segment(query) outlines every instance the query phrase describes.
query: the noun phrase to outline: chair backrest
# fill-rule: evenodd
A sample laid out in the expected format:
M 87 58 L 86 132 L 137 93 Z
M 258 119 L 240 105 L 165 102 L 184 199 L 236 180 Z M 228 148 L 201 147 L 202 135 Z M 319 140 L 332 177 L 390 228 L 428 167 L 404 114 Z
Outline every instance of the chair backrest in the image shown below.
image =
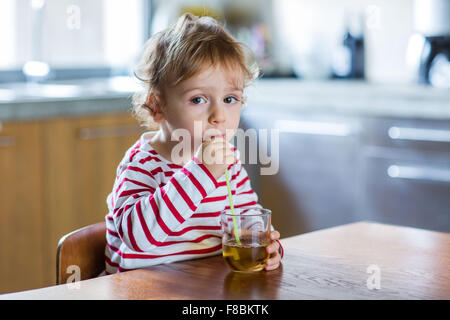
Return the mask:
M 68 278 L 72 275 L 74 271 L 68 267 L 73 265 L 79 267 L 80 273 L 80 280 L 84 280 L 96 277 L 105 269 L 105 255 L 104 255 L 106 243 L 106 222 L 100 222 L 74 231 L 62 237 L 59 242 L 57 250 L 57 264 L 56 268 L 57 272 L 57 284 L 61 284 L 66 283 Z

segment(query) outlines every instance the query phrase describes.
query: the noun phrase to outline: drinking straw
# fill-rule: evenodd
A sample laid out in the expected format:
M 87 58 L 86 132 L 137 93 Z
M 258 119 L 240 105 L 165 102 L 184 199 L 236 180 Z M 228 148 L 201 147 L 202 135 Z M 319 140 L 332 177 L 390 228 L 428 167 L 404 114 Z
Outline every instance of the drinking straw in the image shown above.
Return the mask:
M 237 245 L 241 245 L 238 232 L 237 224 L 235 216 L 233 203 L 231 189 L 230 185 L 229 176 L 227 168 L 225 169 L 226 185 L 227 183 L 228 196 L 230 204 L 230 209 L 232 213 L 232 217 L 233 221 L 235 238 L 236 238 Z

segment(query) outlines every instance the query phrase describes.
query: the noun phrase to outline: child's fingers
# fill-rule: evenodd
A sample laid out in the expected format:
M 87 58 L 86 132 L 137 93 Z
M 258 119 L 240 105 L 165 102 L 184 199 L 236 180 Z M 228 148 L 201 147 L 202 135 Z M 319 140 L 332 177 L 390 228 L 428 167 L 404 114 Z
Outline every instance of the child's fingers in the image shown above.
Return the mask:
M 278 268 L 280 264 L 279 262 L 276 264 L 266 265 L 265 270 L 268 271 L 274 270 Z
M 267 252 L 270 254 L 270 258 L 267 260 L 265 268 L 267 271 L 272 270 L 278 268 L 281 260 L 281 256 L 279 253 L 279 244 L 277 241 L 273 241 L 271 244 L 266 247 Z M 271 233 L 271 238 L 275 240 L 279 238 L 279 232 L 275 231 Z
M 265 269 L 269 271 L 269 270 L 273 270 L 279 267 L 281 259 L 281 256 L 277 253 L 271 257 L 271 258 L 267 260 L 266 264 Z
M 203 143 L 203 146 L 212 148 L 216 150 L 221 149 L 232 152 L 230 144 L 223 138 L 219 137 L 215 138 L 214 138 Z
M 224 140 L 220 138 L 215 138 L 205 143 L 203 152 L 202 153 L 202 161 L 207 164 L 215 164 L 226 165 L 234 163 L 235 157 L 234 153 L 226 142 L 224 144 Z
M 280 236 L 280 233 L 279 232 L 275 230 L 274 232 L 273 230 L 270 234 L 271 241 L 272 240 L 279 240 Z
M 279 246 L 278 242 L 275 241 L 273 242 L 269 245 L 266 248 L 266 250 L 269 254 L 278 253 L 279 247 Z

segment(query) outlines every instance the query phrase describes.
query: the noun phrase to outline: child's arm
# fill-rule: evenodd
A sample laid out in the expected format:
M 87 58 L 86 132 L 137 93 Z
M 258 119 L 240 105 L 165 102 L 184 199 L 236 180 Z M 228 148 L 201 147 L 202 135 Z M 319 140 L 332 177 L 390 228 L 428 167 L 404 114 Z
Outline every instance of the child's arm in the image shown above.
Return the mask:
M 180 233 L 176 231 L 180 225 L 192 215 L 201 201 L 212 191 L 218 187 L 217 182 L 203 166 L 192 160 L 181 169 L 174 173 L 166 185 L 159 186 L 154 176 L 162 170 L 158 167 L 149 172 L 139 161 L 134 161 L 124 169 L 118 178 L 114 187 L 114 192 L 109 204 L 113 220 L 121 240 L 131 249 L 138 252 L 147 252 L 156 247 L 170 245 L 168 250 L 176 250 L 175 241 L 167 242 L 167 237 L 176 236 Z

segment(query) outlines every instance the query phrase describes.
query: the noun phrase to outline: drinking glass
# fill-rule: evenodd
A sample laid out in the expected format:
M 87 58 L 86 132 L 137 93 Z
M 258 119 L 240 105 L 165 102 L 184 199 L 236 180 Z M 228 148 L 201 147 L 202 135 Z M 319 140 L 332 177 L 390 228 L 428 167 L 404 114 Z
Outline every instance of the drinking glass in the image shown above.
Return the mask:
M 263 270 L 266 262 L 269 257 L 266 248 L 270 243 L 271 219 L 271 212 L 270 210 L 255 206 L 256 207 L 234 208 L 234 214 L 230 209 L 221 211 L 222 244 L 223 252 L 223 257 L 227 265 L 232 271 L 243 272 L 254 272 Z

